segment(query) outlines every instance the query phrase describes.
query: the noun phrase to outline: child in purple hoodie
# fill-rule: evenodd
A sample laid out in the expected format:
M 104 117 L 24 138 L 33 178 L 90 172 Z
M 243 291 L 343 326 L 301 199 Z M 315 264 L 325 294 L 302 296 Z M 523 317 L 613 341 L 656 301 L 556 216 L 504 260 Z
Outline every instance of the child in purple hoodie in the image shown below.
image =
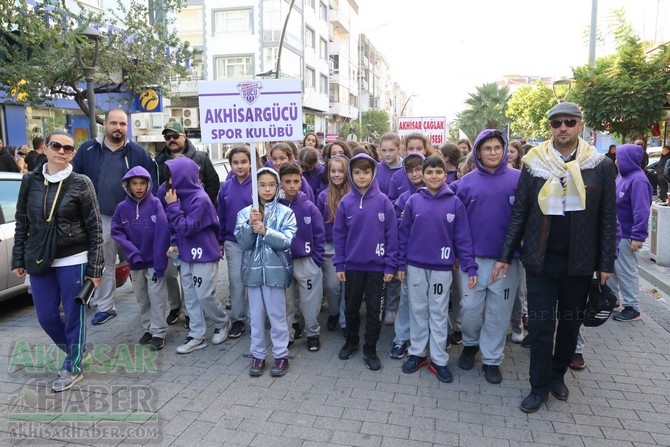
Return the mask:
M 615 261 L 614 275 L 610 277 L 607 283 L 617 295 L 620 289 L 624 310 L 613 315 L 613 319 L 619 321 L 631 321 L 640 319 L 640 293 L 637 254 L 648 236 L 648 223 L 652 198 L 652 188 L 641 165 L 644 148 L 634 144 L 625 144 L 617 148 L 616 164 L 620 174 L 616 180 L 617 217 L 621 227 L 621 238 L 618 245 L 618 256 Z
M 400 284 L 397 308 L 397 313 L 394 320 L 394 338 L 389 356 L 393 359 L 401 359 L 405 357 L 410 344 L 410 322 L 408 296 L 408 291 L 406 282 L 398 281 Z M 394 205 L 398 227 L 402 220 L 404 208 L 409 198 L 421 188 L 424 184 L 422 169 L 422 164 L 426 157 L 419 153 L 410 153 L 402 161 L 402 168 L 406 175 L 409 181 L 409 189 L 401 194 L 396 200 Z
M 467 212 L 462 203 L 445 183 L 447 177 L 446 164 L 439 156 L 432 156 L 423 161 L 422 170 L 426 187 L 420 189 L 407 200 L 399 229 L 399 246 L 398 275 L 400 280 L 408 283 L 410 326 L 410 339 L 409 356 L 402 369 L 406 373 L 412 373 L 428 363 L 427 354 L 428 345 L 431 359 L 429 370 L 436 375 L 439 381 L 449 383 L 454 379 L 447 366 L 448 358 L 446 343 L 449 335 L 448 324 L 449 293 L 455 260 L 459 260 L 461 270 L 469 276 L 468 288 L 473 288 L 477 282 L 477 270 Z
M 518 257 L 513 260 L 505 277 L 492 280 L 492 273 L 503 244 L 507 227 L 513 208 L 520 171 L 508 167 L 507 134 L 495 129 L 485 129 L 476 138 L 472 152 L 476 169 L 450 185 L 467 209 L 478 270 L 479 280 L 473 290 L 463 290 L 461 325 L 463 349 L 459 359 L 459 368 L 466 370 L 473 369 L 477 352 L 481 350 L 484 376 L 487 382 L 494 384 L 502 382 L 500 367 L 503 359 L 508 327 L 518 284 Z M 461 272 L 461 284 L 467 284 L 468 278 Z
M 215 290 L 218 274 L 218 264 L 221 257 L 221 253 L 217 238 L 219 231 L 219 222 L 214 206 L 201 185 L 198 165 L 189 158 L 181 157 L 166 161 L 169 177 L 165 200 L 167 204 L 166 210 L 171 232 L 176 243 L 180 264 L 180 278 L 183 289 L 184 303 L 190 317 L 190 331 L 185 343 L 177 348 L 178 353 L 185 354 L 208 346 L 205 339 L 206 327 L 203 311 L 214 324 L 213 344 L 221 344 L 226 340 L 230 327 L 230 323 L 222 302 L 216 297 Z
M 333 238 L 335 254 L 333 258 L 338 278 L 345 283 L 345 313 L 347 329 L 345 345 L 339 350 L 339 356 L 342 360 L 351 358 L 359 346 L 360 307 L 364 295 L 366 304 L 366 328 L 363 355 L 366 366 L 372 370 L 380 370 L 381 364 L 376 352 L 376 344 L 379 337 L 384 307 L 385 285 L 392 279 L 396 269 L 397 243 L 397 226 L 393 206 L 390 200 L 381 192 L 375 179 L 378 164 L 367 154 L 360 154 L 353 157 L 349 165 L 349 170 L 352 187 L 350 192 L 342 198 L 337 210 L 333 231 Z
M 140 324 L 145 331 L 138 343 L 145 345 L 150 344 L 155 350 L 164 348 L 167 323 L 165 319 L 167 303 L 167 288 L 164 276 L 168 261 L 167 252 L 170 242 L 169 228 L 163 207 L 159 199 L 153 196 L 151 176 L 142 166 L 136 166 L 128 171 L 121 182 L 128 196 L 118 204 L 111 221 L 111 236 L 123 249 L 132 272 L 132 285 L 140 310 Z
M 286 163 L 280 169 L 281 188 L 284 196 L 278 201 L 293 211 L 297 224 L 297 230 L 291 245 L 291 254 L 293 261 L 293 279 L 289 287 L 286 291 L 287 319 L 290 332 L 289 345 L 293 342 L 295 335 L 293 326 L 296 314 L 295 303 L 299 303 L 300 312 L 304 320 L 304 332 L 307 337 L 308 350 L 314 352 L 320 350 L 320 326 L 317 320 L 323 295 L 323 276 L 321 269 L 324 261 L 325 241 L 325 232 L 323 218 L 317 208 L 300 189 L 302 176 L 301 168 L 294 163 Z
M 252 204 L 251 157 L 248 147 L 242 145 L 233 147 L 227 155 L 231 168 L 232 176 L 225 181 L 219 192 L 217 209 L 220 225 L 220 229 L 218 237 L 221 253 L 225 255 L 228 271 L 232 326 L 228 334 L 229 338 L 239 338 L 245 329 L 246 312 L 247 306 L 244 287 L 242 283 L 241 270 L 243 252 L 234 235 L 237 215 L 240 210 Z

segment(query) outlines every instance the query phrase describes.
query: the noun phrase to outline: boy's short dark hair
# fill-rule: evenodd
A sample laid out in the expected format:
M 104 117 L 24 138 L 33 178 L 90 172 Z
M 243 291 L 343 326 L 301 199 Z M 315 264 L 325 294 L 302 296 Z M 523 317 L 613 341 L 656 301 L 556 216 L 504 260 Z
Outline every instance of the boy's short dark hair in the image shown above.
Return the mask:
M 367 158 L 356 158 L 351 160 L 350 164 L 350 168 L 352 171 L 356 168 L 360 169 L 365 170 L 369 169 L 372 170 L 374 169 L 375 165 L 373 161 Z
M 422 172 L 425 172 L 426 169 L 430 167 L 433 168 L 442 168 L 446 173 L 446 163 L 440 156 L 434 155 L 428 157 L 423 161 L 422 168 Z
M 415 156 L 408 156 L 403 159 L 403 167 L 405 171 L 410 171 L 417 167 L 421 166 L 423 161 L 421 157 Z
M 295 174 L 302 176 L 302 170 L 300 166 L 293 162 L 289 162 L 285 163 L 280 167 L 279 171 L 280 181 L 284 176 L 288 175 Z

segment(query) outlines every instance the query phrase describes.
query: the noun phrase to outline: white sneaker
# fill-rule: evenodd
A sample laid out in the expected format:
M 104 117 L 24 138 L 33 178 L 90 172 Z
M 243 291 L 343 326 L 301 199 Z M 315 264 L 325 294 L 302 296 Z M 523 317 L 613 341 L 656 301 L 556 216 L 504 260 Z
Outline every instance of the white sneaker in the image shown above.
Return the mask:
M 215 329 L 211 342 L 216 345 L 223 343 L 228 337 L 229 330 L 231 326 L 231 322 L 229 318 L 226 324 L 223 328 Z
M 516 344 L 521 344 L 524 338 L 524 337 L 523 333 L 519 333 L 513 332 L 511 338 L 512 342 Z
M 71 388 L 73 385 L 83 379 L 83 372 L 73 373 L 66 370 L 60 370 L 58 373 L 58 379 L 55 380 L 52 385 L 52 390 L 55 392 L 61 392 Z
M 196 339 L 192 337 L 187 337 L 186 342 L 177 348 L 177 353 L 181 354 L 185 354 L 193 352 L 193 351 L 207 347 L 207 341 L 203 339 Z

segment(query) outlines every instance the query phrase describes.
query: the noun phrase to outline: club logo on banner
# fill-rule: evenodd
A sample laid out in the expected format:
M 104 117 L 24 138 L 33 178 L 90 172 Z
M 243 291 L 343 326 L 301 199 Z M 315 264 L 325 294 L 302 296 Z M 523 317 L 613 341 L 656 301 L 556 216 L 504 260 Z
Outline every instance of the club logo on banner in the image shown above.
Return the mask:
M 237 84 L 237 87 L 243 100 L 245 100 L 248 104 L 252 105 L 259 98 L 261 89 L 264 88 L 260 82 L 245 82 Z
M 223 143 L 295 140 L 302 138 L 302 98 L 301 81 L 297 79 L 271 79 L 267 80 L 229 81 L 202 81 L 198 83 L 202 143 Z

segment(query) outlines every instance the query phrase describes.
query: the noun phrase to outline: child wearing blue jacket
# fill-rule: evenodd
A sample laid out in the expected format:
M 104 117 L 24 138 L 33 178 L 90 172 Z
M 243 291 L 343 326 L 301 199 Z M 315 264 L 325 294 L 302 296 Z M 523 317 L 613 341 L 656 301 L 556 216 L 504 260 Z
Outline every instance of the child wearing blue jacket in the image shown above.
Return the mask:
M 420 189 L 407 200 L 399 229 L 399 246 L 398 275 L 400 280 L 408 283 L 408 299 L 410 312 L 410 338 L 409 357 L 403 365 L 403 372 L 412 373 L 428 363 L 426 347 L 429 346 L 431 360 L 428 368 L 442 382 L 448 383 L 454 380 L 447 366 L 448 358 L 446 343 L 449 335 L 448 323 L 449 293 L 454 263 L 458 258 L 462 272 L 467 272 L 469 279 L 468 287 L 473 288 L 477 282 L 477 270 L 467 212 L 463 204 L 445 183 L 447 177 L 446 164 L 439 156 L 430 156 L 422 163 L 422 170 L 426 187 Z
M 291 253 L 293 261 L 293 279 L 286 293 L 288 327 L 292 330 L 294 325 L 296 301 L 299 303 L 300 312 L 305 320 L 304 332 L 307 337 L 308 350 L 314 352 L 320 350 L 320 326 L 317 320 L 323 295 L 323 276 L 321 269 L 324 260 L 325 242 L 325 232 L 323 219 L 315 204 L 308 200 L 306 195 L 300 191 L 302 175 L 301 168 L 294 163 L 286 163 L 281 167 L 279 172 L 284 198 L 280 198 L 280 203 L 288 207 L 294 212 L 297 225 L 297 230 L 291 246 Z M 289 345 L 293 339 L 295 334 L 291 334 Z
M 167 288 L 164 276 L 168 261 L 166 254 L 170 243 L 170 237 L 167 219 L 161 201 L 152 194 L 152 183 L 150 174 L 140 165 L 129 170 L 123 178 L 121 183 L 127 194 L 126 198 L 118 204 L 112 218 L 111 229 L 111 236 L 122 248 L 130 265 L 133 289 L 140 309 L 140 325 L 145 330 L 138 343 L 148 345 L 159 351 L 164 347 L 167 328 L 166 316 L 167 296 Z
M 338 207 L 333 230 L 333 238 L 335 253 L 333 259 L 339 280 L 345 283 L 345 292 L 346 342 L 339 352 L 340 359 L 350 359 L 359 346 L 360 307 L 364 295 L 366 304 L 366 328 L 363 358 L 367 367 L 372 370 L 380 370 L 381 364 L 376 352 L 376 344 L 379 337 L 384 309 L 385 286 L 393 277 L 396 271 L 397 241 L 397 226 L 393 206 L 390 200 L 381 192 L 375 179 L 378 164 L 367 154 L 360 154 L 350 159 L 349 172 L 352 185 L 350 192 L 343 197 Z
M 180 261 L 180 278 L 183 289 L 184 303 L 190 317 L 190 331 L 185 343 L 177 348 L 177 353 L 186 354 L 207 346 L 205 321 L 203 311 L 214 324 L 213 344 L 222 344 L 226 339 L 231 325 L 222 302 L 216 297 L 215 290 L 218 274 L 218 264 L 221 258 L 221 253 L 217 238 L 219 230 L 219 223 L 215 208 L 202 186 L 199 177 L 199 165 L 185 156 L 166 161 L 169 177 L 165 199 L 167 204 L 166 210 L 171 232 L 177 248 Z
M 242 280 L 248 291 L 250 322 L 251 326 L 251 344 L 250 349 L 252 360 L 249 371 L 251 377 L 261 376 L 265 368 L 267 353 L 265 337 L 265 320 L 269 318 L 274 361 L 271 371 L 273 378 L 285 375 L 289 367 L 288 356 L 289 331 L 287 322 L 285 289 L 290 285 L 293 273 L 290 247 L 297 229 L 295 216 L 292 210 L 278 202 L 280 180 L 277 172 L 270 168 L 262 168 L 257 171 L 259 203 L 259 209 L 254 209 L 253 205 L 244 208 L 238 213 L 235 235 L 239 245 L 244 250 L 242 262 Z

